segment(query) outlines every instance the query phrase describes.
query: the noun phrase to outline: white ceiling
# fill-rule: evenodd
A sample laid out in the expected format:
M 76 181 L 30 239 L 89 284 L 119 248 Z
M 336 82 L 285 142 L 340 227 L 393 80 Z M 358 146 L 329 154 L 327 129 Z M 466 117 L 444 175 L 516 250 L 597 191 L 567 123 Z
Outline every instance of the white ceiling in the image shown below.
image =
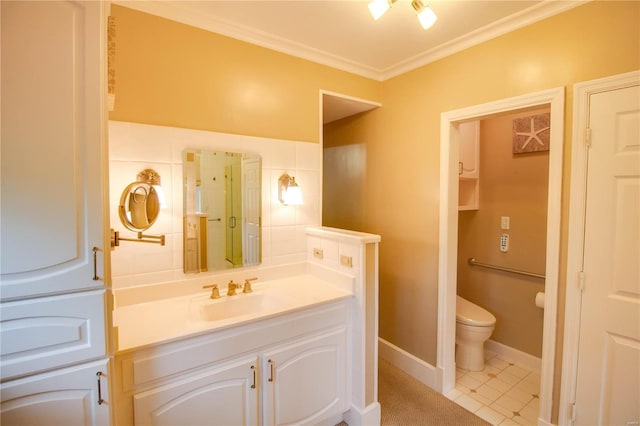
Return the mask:
M 114 3 L 191 25 L 381 81 L 395 76 L 461 50 L 582 4 L 585 0 L 508 1 L 504 0 L 425 0 L 439 18 L 432 28 L 425 30 L 420 26 L 409 0 L 398 0 L 388 12 L 377 21 L 373 20 L 368 11 L 367 0 L 294 0 L 282 1 L 260 0 L 211 1 L 173 0 L 163 1 L 115 0 Z

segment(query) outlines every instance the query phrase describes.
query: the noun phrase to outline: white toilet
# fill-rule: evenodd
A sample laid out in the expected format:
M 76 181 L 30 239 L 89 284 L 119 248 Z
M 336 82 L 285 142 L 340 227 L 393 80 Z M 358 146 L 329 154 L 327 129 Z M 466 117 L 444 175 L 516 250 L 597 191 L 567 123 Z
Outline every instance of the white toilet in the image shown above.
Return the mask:
M 471 371 L 480 371 L 484 369 L 484 342 L 489 339 L 495 327 L 496 318 L 488 311 L 457 295 L 456 314 L 456 367 Z

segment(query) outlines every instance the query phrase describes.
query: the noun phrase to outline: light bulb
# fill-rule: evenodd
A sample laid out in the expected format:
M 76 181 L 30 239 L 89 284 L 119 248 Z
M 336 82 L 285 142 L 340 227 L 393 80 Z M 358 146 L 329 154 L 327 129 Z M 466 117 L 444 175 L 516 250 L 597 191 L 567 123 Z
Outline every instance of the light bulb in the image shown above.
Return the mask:
M 418 18 L 421 25 L 423 29 L 427 29 L 434 25 L 437 20 L 437 17 L 433 11 L 429 6 L 425 6 L 418 14 Z
M 390 2 L 387 0 L 372 0 L 368 5 L 369 10 L 374 20 L 378 19 L 388 11 L 390 7 Z

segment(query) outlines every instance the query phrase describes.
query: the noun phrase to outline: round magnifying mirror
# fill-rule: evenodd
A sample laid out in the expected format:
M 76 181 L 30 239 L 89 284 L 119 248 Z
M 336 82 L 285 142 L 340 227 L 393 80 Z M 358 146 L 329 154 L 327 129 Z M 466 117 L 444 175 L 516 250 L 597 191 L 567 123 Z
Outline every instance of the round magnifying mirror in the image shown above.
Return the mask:
M 157 191 L 151 185 L 140 182 L 133 182 L 126 187 L 121 196 L 119 207 L 119 216 L 122 223 L 126 228 L 132 231 L 143 231 L 151 227 L 158 217 L 160 208 L 160 204 Z

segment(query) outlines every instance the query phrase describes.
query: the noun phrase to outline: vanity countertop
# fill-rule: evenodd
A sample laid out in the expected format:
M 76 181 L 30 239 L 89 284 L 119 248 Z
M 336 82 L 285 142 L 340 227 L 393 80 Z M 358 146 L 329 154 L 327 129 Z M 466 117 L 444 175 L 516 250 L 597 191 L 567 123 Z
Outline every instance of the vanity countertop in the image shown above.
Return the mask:
M 113 323 L 116 330 L 117 352 L 121 352 L 142 347 L 206 333 L 214 332 L 314 306 L 351 297 L 352 293 L 310 274 L 303 274 L 275 280 L 253 283 L 253 293 L 243 294 L 240 290 L 236 296 L 226 296 L 226 288 L 220 288 L 221 298 L 213 300 L 209 298 L 210 291 L 142 303 L 132 304 L 116 308 L 113 312 Z M 209 314 L 214 320 L 203 319 Z M 215 319 L 220 314 L 222 319 Z

